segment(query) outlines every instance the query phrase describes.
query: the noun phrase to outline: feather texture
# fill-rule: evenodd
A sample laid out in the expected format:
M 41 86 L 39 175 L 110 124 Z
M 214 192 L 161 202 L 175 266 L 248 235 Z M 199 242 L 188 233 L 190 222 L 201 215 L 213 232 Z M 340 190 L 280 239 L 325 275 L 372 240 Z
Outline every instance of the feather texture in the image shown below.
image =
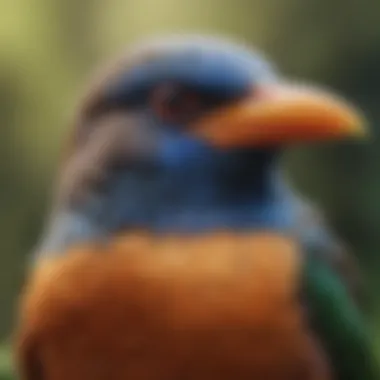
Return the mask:
M 23 358 L 33 346 L 34 358 L 24 362 L 23 380 L 32 380 L 39 362 L 44 369 L 44 375 L 40 379 L 58 380 L 101 379 L 115 380 L 124 379 L 171 380 L 182 378 L 191 379 L 208 379 L 329 380 L 327 365 L 316 340 L 309 332 L 298 298 L 302 261 L 297 245 L 288 238 L 269 233 L 239 235 L 221 233 L 203 237 L 154 237 L 146 234 L 123 236 L 106 246 L 82 247 L 60 259 L 38 264 L 24 301 L 23 318 L 19 352 Z

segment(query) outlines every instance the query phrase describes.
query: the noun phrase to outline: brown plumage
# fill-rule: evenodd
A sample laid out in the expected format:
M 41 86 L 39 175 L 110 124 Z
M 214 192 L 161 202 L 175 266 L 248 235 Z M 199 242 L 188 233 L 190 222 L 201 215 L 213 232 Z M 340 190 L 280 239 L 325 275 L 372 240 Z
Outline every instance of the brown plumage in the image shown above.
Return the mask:
M 307 329 L 298 300 L 298 277 L 300 258 L 296 245 L 287 238 L 270 234 L 238 236 L 223 233 L 196 239 L 181 237 L 159 238 L 137 233 L 121 237 L 108 246 L 81 247 L 61 259 L 38 264 L 24 302 L 18 352 L 22 370 L 22 379 L 33 380 L 133 379 L 146 380 L 206 379 L 329 380 L 322 353 L 316 351 L 317 344 Z

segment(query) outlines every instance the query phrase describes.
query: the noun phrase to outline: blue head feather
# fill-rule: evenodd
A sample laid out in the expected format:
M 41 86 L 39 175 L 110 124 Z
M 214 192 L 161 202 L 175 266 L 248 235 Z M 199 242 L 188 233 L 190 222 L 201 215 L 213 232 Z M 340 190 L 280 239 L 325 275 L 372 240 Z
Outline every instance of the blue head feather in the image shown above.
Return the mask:
M 121 77 L 107 89 L 106 96 L 110 102 L 124 102 L 133 104 L 142 100 L 149 90 L 161 82 L 176 82 L 199 90 L 208 93 L 223 96 L 227 99 L 232 99 L 242 96 L 258 82 L 272 81 L 277 78 L 273 67 L 257 53 L 252 52 L 235 45 L 225 43 L 217 44 L 212 40 L 203 39 L 201 44 L 196 40 L 191 39 L 182 43 L 180 47 L 174 46 L 164 53 L 131 68 Z
M 259 82 L 275 80 L 275 74 L 269 64 L 257 55 L 229 45 L 196 44 L 190 43 L 161 56 L 155 57 L 131 68 L 104 90 L 105 101 L 118 104 L 138 104 L 141 120 L 157 132 L 156 149 L 148 161 L 130 163 L 125 166 L 110 170 L 106 185 L 81 206 L 67 212 L 57 228 L 61 232 L 50 234 L 51 242 L 46 244 L 54 247 L 61 246 L 73 241 L 103 236 L 118 230 L 139 227 L 159 233 L 206 233 L 213 230 L 224 229 L 239 231 L 254 229 L 274 229 L 283 230 L 294 226 L 296 214 L 295 206 L 289 200 L 289 191 L 283 184 L 277 169 L 277 157 L 279 153 L 276 149 L 219 150 L 198 139 L 192 138 L 182 132 L 186 129 L 161 124 L 153 118 L 144 102 L 147 91 L 160 82 L 175 81 L 207 92 L 221 95 L 231 101 L 244 95 Z

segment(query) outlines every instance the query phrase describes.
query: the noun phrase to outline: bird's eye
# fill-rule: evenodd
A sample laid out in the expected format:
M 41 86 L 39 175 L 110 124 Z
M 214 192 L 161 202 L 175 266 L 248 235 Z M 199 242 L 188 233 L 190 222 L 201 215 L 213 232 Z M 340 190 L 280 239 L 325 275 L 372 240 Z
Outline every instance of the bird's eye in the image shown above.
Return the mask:
M 187 122 L 201 114 L 205 110 L 206 102 L 203 101 L 202 96 L 195 91 L 181 85 L 175 84 L 163 84 L 154 89 L 151 95 L 150 102 L 153 109 L 157 116 L 166 121 L 178 123 L 182 123 Z

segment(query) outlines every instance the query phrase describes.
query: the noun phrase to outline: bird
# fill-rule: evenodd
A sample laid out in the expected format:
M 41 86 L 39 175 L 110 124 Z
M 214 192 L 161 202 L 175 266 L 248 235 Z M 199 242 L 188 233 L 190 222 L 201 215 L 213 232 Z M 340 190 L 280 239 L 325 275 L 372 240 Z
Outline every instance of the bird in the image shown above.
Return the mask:
M 182 35 L 153 38 L 130 46 L 118 57 L 95 74 L 76 110 L 59 169 L 50 212 L 40 241 L 32 256 L 31 267 L 20 299 L 15 334 L 15 354 L 17 369 L 22 380 L 203 380 L 259 379 L 264 380 L 373 380 L 379 378 L 370 339 L 356 296 L 356 283 L 352 286 L 340 264 L 349 262 L 346 252 L 332 231 L 285 179 L 281 167 L 282 152 L 293 145 L 344 139 L 361 139 L 368 135 L 365 117 L 359 109 L 334 91 L 286 78 L 263 53 L 240 41 L 205 35 Z

